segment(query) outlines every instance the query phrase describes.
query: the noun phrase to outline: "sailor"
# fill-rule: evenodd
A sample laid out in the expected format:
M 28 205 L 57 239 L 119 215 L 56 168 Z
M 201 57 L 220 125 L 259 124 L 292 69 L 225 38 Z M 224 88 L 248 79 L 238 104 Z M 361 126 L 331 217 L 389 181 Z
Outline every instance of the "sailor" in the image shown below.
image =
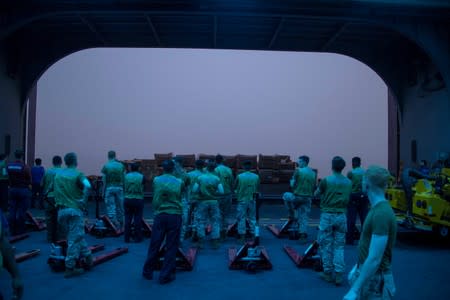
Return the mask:
M 58 211 L 58 221 L 59 229 L 66 238 L 68 246 L 65 261 L 66 270 L 64 276 L 67 278 L 82 274 L 84 270 L 76 266 L 77 260 L 84 258 L 88 266 L 92 266 L 93 262 L 93 258 L 85 240 L 84 215 L 87 203 L 88 192 L 91 187 L 90 183 L 83 173 L 77 169 L 77 157 L 75 153 L 69 153 L 64 156 L 64 161 L 67 166 L 56 174 L 54 180 L 54 191 L 55 201 Z
M 230 215 L 232 204 L 232 189 L 234 181 L 232 170 L 230 168 L 223 164 L 224 159 L 222 155 L 218 154 L 215 159 L 217 166 L 215 170 L 216 175 L 218 176 L 223 187 L 224 191 L 223 195 L 219 198 L 220 218 L 221 223 L 220 228 L 220 235 L 223 240 L 226 236 L 226 232 L 228 228 L 228 220 L 227 220 Z
M 124 165 L 120 162 L 116 160 L 116 151 L 108 151 L 108 161 L 103 167 L 101 171 L 102 175 L 104 196 L 107 214 L 110 220 L 119 230 L 123 228 L 124 220 L 124 211 L 123 207 L 124 195 L 123 189 L 124 185 L 125 169 Z
M 179 243 L 182 221 L 182 205 L 181 200 L 184 184 L 182 180 L 173 175 L 175 166 L 173 160 L 167 160 L 162 163 L 163 171 L 163 175 L 155 177 L 153 181 L 153 187 L 154 193 L 153 200 L 154 220 L 152 234 L 147 256 L 143 269 L 143 277 L 148 280 L 153 280 L 153 271 L 155 270 L 161 245 L 165 239 L 165 254 L 162 268 L 159 277 L 159 284 L 165 284 L 175 280 L 176 262 L 176 255 Z
M 345 234 L 347 229 L 346 218 L 346 209 L 348 204 L 352 186 L 352 182 L 341 173 L 345 166 L 345 162 L 343 158 L 337 156 L 332 159 L 332 170 L 333 174 L 322 179 L 315 193 L 316 196 L 321 195 L 320 205 L 321 211 L 318 240 L 324 271 L 320 274 L 321 278 L 328 282 L 333 282 L 337 285 L 341 285 L 343 281 L 343 274 L 345 270 L 344 254 Z M 336 275 L 333 279 L 333 271 Z
M 347 177 L 351 180 L 352 184 L 352 192 L 350 196 L 350 200 L 347 209 L 347 223 L 346 244 L 353 246 L 356 229 L 355 222 L 358 214 L 362 228 L 369 209 L 369 203 L 366 195 L 362 191 L 362 179 L 365 171 L 361 166 L 361 157 L 352 157 L 352 170 L 347 173 Z
M 47 241 L 51 243 L 55 243 L 59 239 L 58 234 L 57 226 L 58 227 L 57 220 L 58 214 L 55 201 L 54 190 L 54 179 L 57 173 L 61 172 L 62 158 L 59 156 L 54 156 L 52 160 L 53 167 L 47 170 L 44 176 L 43 181 L 43 196 L 46 200 L 47 204 L 45 212 L 45 217 L 47 233 Z
M 246 220 L 249 219 L 250 232 L 253 236 L 255 234 L 256 218 L 256 202 L 254 196 L 258 191 L 260 182 L 260 179 L 258 175 L 250 171 L 252 166 L 251 161 L 244 161 L 243 166 L 245 171 L 237 176 L 235 186 L 236 186 L 237 204 L 237 223 L 239 238 L 241 242 L 245 240 L 246 228 Z
M 219 200 L 224 193 L 224 189 L 218 176 L 215 175 L 216 164 L 213 161 L 208 163 L 206 173 L 198 177 L 197 181 L 194 185 L 192 191 L 198 194 L 198 204 L 196 212 L 196 218 L 198 221 L 198 232 L 197 232 L 199 240 L 197 246 L 203 249 L 205 236 L 205 228 L 207 219 L 211 219 L 212 233 L 211 231 L 212 247 L 217 250 L 220 246 L 220 217 Z
M 305 239 L 307 236 L 308 216 L 311 210 L 311 206 L 312 198 L 316 184 L 316 173 L 308 166 L 309 162 L 309 157 L 305 155 L 299 157 L 298 162 L 298 167 L 295 171 L 291 180 L 290 181 L 290 185 L 293 191 L 293 193 L 288 192 L 283 194 L 283 199 L 286 207 L 287 207 L 289 215 L 289 219 L 294 221 L 293 223 L 296 228 L 293 228 L 299 232 L 299 237 Z
M 363 178 L 363 190 L 367 193 L 371 206 L 370 210 L 364 223 L 358 247 L 358 260 L 348 277 L 351 288 L 349 292 L 345 295 L 344 300 L 369 299 L 393 299 L 396 289 L 392 269 L 392 258 L 393 248 L 396 239 L 397 223 L 395 215 L 392 208 L 385 197 L 385 191 L 389 180 L 390 174 L 386 169 L 376 166 L 371 166 L 367 170 Z

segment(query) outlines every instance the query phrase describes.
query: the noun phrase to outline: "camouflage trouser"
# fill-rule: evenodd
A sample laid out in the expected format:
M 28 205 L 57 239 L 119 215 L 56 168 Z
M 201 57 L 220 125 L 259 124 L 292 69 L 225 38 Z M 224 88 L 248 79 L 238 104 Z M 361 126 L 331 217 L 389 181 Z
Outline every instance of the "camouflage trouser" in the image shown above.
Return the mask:
M 112 223 L 120 228 L 123 228 L 124 222 L 124 209 L 123 205 L 124 201 L 123 187 L 107 187 L 105 193 L 105 202 L 107 214 Z
M 232 194 L 228 194 L 222 196 L 219 201 L 220 215 L 220 231 L 226 231 L 228 228 L 228 218 L 230 215 L 232 204 Z
M 54 197 L 47 197 L 47 205 L 45 211 L 45 220 L 47 232 L 47 241 L 50 242 L 55 242 L 59 239 L 57 227 L 58 227 L 58 210 L 57 210 Z
M 361 289 L 358 300 L 391 300 L 395 296 L 396 288 L 393 275 L 391 271 L 385 272 L 377 271 L 363 286 Z M 354 274 L 350 275 L 349 282 L 351 287 L 360 275 L 358 268 Z
M 239 201 L 237 205 L 237 222 L 238 232 L 241 236 L 242 235 L 246 233 L 246 220 L 248 219 L 250 227 L 250 233 L 254 234 L 256 222 L 256 202 L 253 200 L 250 201 Z
M 200 203 L 196 200 L 190 202 L 189 214 L 191 225 L 190 223 L 191 229 L 193 234 L 197 232 L 198 232 L 198 227 L 199 219 L 198 221 L 196 213 L 197 215 L 198 203 Z
M 90 251 L 84 238 L 85 233 L 83 213 L 79 209 L 69 208 L 63 208 L 58 211 L 58 223 L 60 227 L 61 232 L 63 232 L 67 240 L 68 245 L 66 257 L 65 262 L 66 268 L 74 268 L 78 259 L 86 257 L 91 255 L 91 251 Z
M 205 231 L 206 223 L 209 217 L 211 221 L 212 230 L 211 235 L 212 239 L 218 239 L 220 236 L 220 212 L 219 205 L 217 200 L 201 200 L 198 204 L 195 217 L 198 223 L 197 232 L 199 238 L 202 239 L 205 237 Z
M 333 270 L 337 273 L 341 273 L 345 271 L 344 253 L 345 235 L 347 227 L 346 220 L 346 213 L 329 213 L 323 212 L 320 217 L 318 240 L 320 248 L 320 253 L 323 264 L 324 272 L 329 273 L 333 272 Z
M 288 211 L 289 219 L 294 220 L 298 220 L 298 227 L 297 229 L 299 233 L 307 233 L 308 223 L 308 216 L 311 210 L 311 198 L 307 197 L 297 196 L 289 192 L 283 194 L 284 203 Z
M 189 224 L 189 202 L 187 198 L 183 196 L 182 201 L 182 224 L 180 234 L 180 241 L 183 241 L 186 234 L 187 228 Z

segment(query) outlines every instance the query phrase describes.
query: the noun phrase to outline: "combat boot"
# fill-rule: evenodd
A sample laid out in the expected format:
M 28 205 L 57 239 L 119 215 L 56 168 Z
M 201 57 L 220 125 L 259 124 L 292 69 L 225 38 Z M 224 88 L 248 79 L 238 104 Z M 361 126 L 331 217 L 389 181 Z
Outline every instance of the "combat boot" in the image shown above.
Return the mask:
M 327 272 L 323 272 L 319 273 L 320 278 L 330 283 L 334 282 L 333 281 L 332 274 Z
M 220 247 L 220 240 L 218 239 L 213 239 L 212 242 L 212 248 L 215 249 L 219 249 Z
M 338 286 L 342 285 L 342 284 L 344 280 L 344 274 L 342 273 L 336 273 L 335 282 L 336 285 Z
M 80 268 L 66 268 L 64 275 L 65 278 L 69 278 L 73 277 L 78 276 L 84 273 L 84 269 Z

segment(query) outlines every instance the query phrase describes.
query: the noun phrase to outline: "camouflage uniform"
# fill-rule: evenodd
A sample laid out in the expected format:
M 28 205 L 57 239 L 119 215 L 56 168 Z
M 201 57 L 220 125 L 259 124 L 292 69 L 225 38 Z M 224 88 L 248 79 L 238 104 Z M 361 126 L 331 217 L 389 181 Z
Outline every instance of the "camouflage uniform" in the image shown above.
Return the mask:
M 221 223 L 220 227 L 220 231 L 225 232 L 228 228 L 228 224 L 227 219 L 230 215 L 232 204 L 232 189 L 234 178 L 233 180 L 233 175 L 232 170 L 228 167 L 220 163 L 215 169 L 215 173 L 219 178 L 223 186 L 224 190 L 224 194 L 220 197 L 219 201 L 220 215 L 220 221 Z
M 256 222 L 256 204 L 253 196 L 258 190 L 260 180 L 259 176 L 249 171 L 245 171 L 247 172 L 242 173 L 237 176 L 237 187 L 236 189 L 238 205 L 237 206 L 237 215 L 238 233 L 243 236 L 246 232 L 246 219 L 249 219 L 250 231 L 253 235 L 254 234 Z
M 293 193 L 288 192 L 283 194 L 283 198 L 285 205 L 288 210 L 289 218 L 292 220 L 298 221 L 296 230 L 300 233 L 305 234 L 307 233 L 308 220 L 308 216 L 311 210 L 311 201 L 314 190 L 316 179 L 316 174 L 310 167 L 306 167 L 302 168 L 298 168 L 294 173 L 291 182 L 293 183 L 292 190 L 293 188 Z
M 198 224 L 199 220 L 196 217 L 196 212 L 198 208 L 198 194 L 192 192 L 193 185 L 198 182 L 197 181 L 198 177 L 204 174 L 205 173 L 201 170 L 196 169 L 188 173 L 189 181 L 190 185 L 189 187 L 188 196 L 190 208 L 190 213 L 193 217 L 192 224 L 191 223 L 192 232 L 195 233 L 197 232 Z
M 396 288 L 393 275 L 391 271 L 384 271 L 386 272 L 377 271 L 362 287 L 359 296 L 358 300 L 390 300 L 394 298 L 396 292 Z M 349 279 L 350 286 L 353 286 L 360 274 L 359 267 L 352 275 Z
M 82 209 L 85 207 L 86 196 L 80 186 L 83 186 L 83 180 L 86 178 L 83 173 L 74 168 L 66 168 L 58 172 L 54 179 L 54 186 L 55 202 L 58 208 L 58 221 L 59 229 L 66 238 L 68 245 L 65 263 L 67 269 L 74 269 L 78 258 L 89 257 L 91 253 L 84 238 L 85 233 L 84 228 L 84 221 Z
M 102 169 L 101 173 L 103 173 L 106 188 L 105 193 L 105 202 L 107 214 L 112 223 L 117 227 L 122 228 L 124 224 L 124 208 L 123 204 L 124 200 L 124 195 L 123 188 L 124 184 L 125 168 L 122 163 L 114 159 L 109 161 Z
M 397 221 L 393 210 L 388 201 L 381 201 L 374 205 L 371 209 L 363 226 L 363 228 L 358 246 L 358 262 L 357 267 L 354 273 L 350 273 L 349 278 L 350 285 L 353 285 L 359 275 L 359 267 L 365 263 L 370 254 L 370 246 L 373 235 L 383 236 L 387 236 L 387 243 L 382 255 L 381 261 L 374 275 L 367 280 L 362 287 L 360 293 L 360 299 L 381 299 L 385 300 L 392 299 L 395 293 L 395 285 L 392 270 L 392 262 L 393 250 L 397 234 Z
M 180 241 L 183 241 L 185 237 L 189 220 L 189 206 L 190 206 L 188 197 L 188 193 L 187 189 L 184 188 L 182 194 L 181 193 L 182 213 L 182 225 L 180 235 Z M 187 175 L 186 171 L 180 166 L 176 164 L 176 166 L 173 175 L 178 178 L 182 180 L 184 187 L 187 183 L 188 185 L 189 178 Z
M 63 169 L 60 167 L 54 167 L 47 170 L 44 177 L 43 182 L 43 186 L 44 196 L 47 200 L 47 204 L 45 212 L 45 218 L 47 233 L 47 242 L 55 242 L 59 239 L 58 234 L 58 211 L 56 207 L 54 192 L 54 179 L 57 173 Z
M 198 177 L 197 182 L 199 186 L 198 196 L 199 202 L 197 208 L 195 217 L 198 221 L 198 237 L 203 240 L 205 236 L 205 228 L 208 217 L 210 217 L 211 221 L 212 230 L 211 235 L 212 239 L 220 239 L 220 224 L 221 218 L 218 199 L 221 197 L 217 194 L 217 190 L 220 183 L 220 179 L 215 175 L 211 173 L 207 173 Z
M 83 214 L 80 209 L 69 208 L 65 208 L 58 211 L 58 222 L 60 226 L 60 230 L 66 235 L 68 245 L 66 257 L 65 262 L 66 268 L 73 269 L 76 265 L 76 261 L 80 258 L 84 258 L 90 256 L 91 252 L 88 247 L 87 243 L 84 238 L 85 233 L 84 224 L 84 219 Z
M 348 203 L 352 185 L 350 180 L 341 174 L 334 174 L 323 179 L 319 186 L 321 193 L 321 208 L 322 212 L 320 218 L 318 242 L 320 246 L 320 252 L 324 269 L 324 273 L 329 274 L 334 271 L 337 273 L 343 273 L 345 269 L 344 255 L 345 235 L 347 227 L 346 220 L 346 208 Z

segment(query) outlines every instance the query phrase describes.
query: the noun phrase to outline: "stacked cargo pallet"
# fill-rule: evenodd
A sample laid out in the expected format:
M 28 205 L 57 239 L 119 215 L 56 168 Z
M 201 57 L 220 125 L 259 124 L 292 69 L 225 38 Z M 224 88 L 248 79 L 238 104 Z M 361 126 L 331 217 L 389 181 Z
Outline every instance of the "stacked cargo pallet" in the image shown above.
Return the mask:
M 203 154 L 204 153 L 200 154 L 199 155 L 199 159 L 205 161 L 205 162 L 208 161 L 213 161 L 215 160 L 215 156 L 217 155 Z
M 277 176 L 276 177 L 277 167 L 277 159 L 276 155 L 265 155 L 259 154 L 258 161 L 258 167 L 260 179 L 262 184 L 277 183 L 279 180 Z
M 183 167 L 186 168 L 186 171 L 189 171 L 195 168 L 195 162 L 196 158 L 195 154 L 177 154 L 176 157 L 181 157 L 183 160 Z
M 278 172 L 279 182 L 282 183 L 288 183 L 292 177 L 296 166 L 295 163 L 290 160 L 290 156 L 286 155 L 279 155 L 277 156 L 278 162 Z
M 245 155 L 239 154 L 237 155 L 222 155 L 224 159 L 224 164 L 231 168 L 236 176 L 243 172 L 243 165 L 244 161 L 250 161 L 252 165 L 251 171 L 260 175 L 261 183 L 265 184 L 288 183 L 292 176 L 297 165 L 291 160 L 289 155 L 265 155 L 261 154 L 257 155 Z M 141 167 L 141 171 L 145 176 L 147 181 L 146 190 L 147 192 L 151 187 L 151 183 L 154 177 L 162 174 L 162 169 L 161 167 L 164 160 L 174 159 L 173 153 L 160 154 L 154 154 L 154 159 L 144 159 L 125 161 L 124 160 L 125 166 L 132 162 L 138 162 Z M 177 156 L 183 157 L 183 165 L 186 169 L 186 171 L 192 171 L 195 167 L 196 154 L 178 154 Z M 201 159 L 205 161 L 215 160 L 216 154 L 198 154 L 198 159 Z
M 158 172 L 157 169 L 157 164 L 155 159 L 141 159 L 140 169 L 146 180 L 145 187 L 144 185 L 145 191 L 146 192 L 150 192 L 152 188 L 152 184 L 154 177 L 156 177 Z
M 257 173 L 257 155 L 246 155 L 238 154 L 236 157 L 236 175 L 240 174 L 240 173 L 244 172 L 243 163 L 246 161 L 250 161 L 252 166 L 251 167 L 251 171 Z
M 223 155 L 224 161 L 224 165 L 225 165 L 234 170 L 235 170 L 236 166 L 237 156 L 235 155 Z

